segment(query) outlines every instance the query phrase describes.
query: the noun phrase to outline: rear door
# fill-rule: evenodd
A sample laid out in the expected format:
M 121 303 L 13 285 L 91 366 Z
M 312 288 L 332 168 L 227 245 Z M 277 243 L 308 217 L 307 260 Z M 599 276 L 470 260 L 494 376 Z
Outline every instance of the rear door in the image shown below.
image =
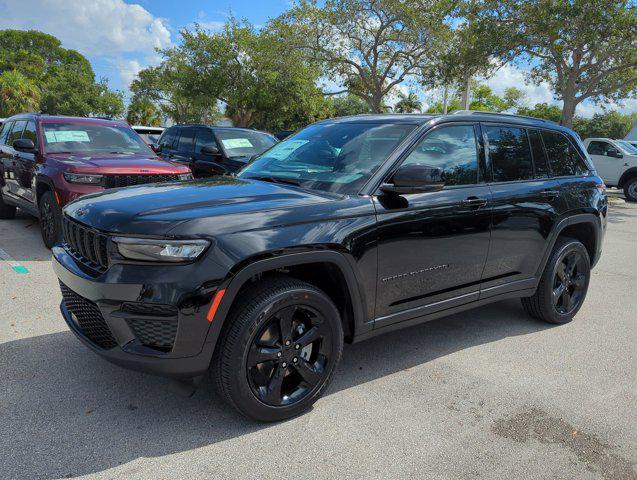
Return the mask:
M 401 165 L 420 164 L 443 168 L 445 185 L 442 191 L 402 195 L 377 193 L 373 198 L 377 212 L 379 249 L 376 315 L 376 328 L 478 299 L 480 283 L 489 245 L 491 215 L 489 202 L 490 192 L 484 177 L 483 159 L 476 125 L 469 123 L 440 125 L 426 132 L 423 138 L 407 155 Z
M 161 149 L 160 156 L 165 159 L 170 160 L 172 159 L 176 152 L 176 148 L 178 137 L 178 127 L 171 127 L 165 131 L 160 138 L 159 143 Z
M 35 184 L 36 156 L 35 152 L 30 152 L 15 150 L 15 169 L 16 179 L 18 187 L 17 192 L 18 196 L 30 203 L 35 204 Z M 35 122 L 31 120 L 26 123 L 21 138 L 32 140 L 35 146 L 35 151 L 39 151 L 39 148 Z
M 13 142 L 21 138 L 23 130 L 27 123 L 27 120 L 18 120 L 13 123 L 12 128 L 7 136 L 6 145 L 3 146 L 3 160 L 5 177 L 6 191 L 10 194 L 17 197 L 22 197 L 19 193 L 20 190 L 18 161 L 18 157 L 17 153 L 13 147 Z
M 487 154 L 488 163 L 492 176 L 490 184 L 492 193 L 493 215 L 489 252 L 483 275 L 480 298 L 533 287 L 535 275 L 543 255 L 548 237 L 561 212 L 566 208 L 560 194 L 558 181 L 550 177 L 544 149 L 537 130 L 514 125 L 483 123 L 482 128 Z
M 170 160 L 179 162 L 191 168 L 194 161 L 194 141 L 196 129 L 189 127 L 180 127 L 175 149 L 170 158 Z

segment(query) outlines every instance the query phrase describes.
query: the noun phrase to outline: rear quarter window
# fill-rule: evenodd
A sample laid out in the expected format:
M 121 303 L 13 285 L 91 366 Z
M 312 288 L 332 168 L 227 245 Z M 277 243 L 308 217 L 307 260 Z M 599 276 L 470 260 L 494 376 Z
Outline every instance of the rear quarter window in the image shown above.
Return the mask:
M 162 150 L 174 150 L 176 145 L 177 135 L 178 132 L 176 128 L 170 128 L 164 132 L 159 141 L 161 146 Z
M 585 175 L 590 172 L 584 160 L 574 146 L 562 133 L 545 130 L 541 133 L 554 177 Z

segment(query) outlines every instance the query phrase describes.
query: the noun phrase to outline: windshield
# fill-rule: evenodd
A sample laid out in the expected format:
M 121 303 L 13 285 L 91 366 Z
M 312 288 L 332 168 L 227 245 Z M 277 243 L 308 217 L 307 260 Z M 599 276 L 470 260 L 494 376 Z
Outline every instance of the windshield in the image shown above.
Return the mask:
M 220 129 L 215 132 L 225 152 L 228 157 L 251 157 L 262 153 L 277 143 L 277 140 L 272 136 L 256 131 L 227 129 L 229 130 Z
M 353 194 L 358 191 L 402 140 L 414 129 L 416 125 L 397 124 L 344 123 L 325 123 L 311 126 L 278 144 L 243 169 L 238 176 L 242 178 L 282 179 L 290 183 L 294 183 L 306 188 L 311 188 L 333 192 Z
M 637 147 L 636 147 L 627 141 L 616 141 L 616 143 L 620 145 L 620 147 L 630 154 L 637 154 Z
M 77 152 L 135 154 L 154 154 L 137 133 L 128 126 L 85 123 L 62 122 L 42 123 L 44 142 L 44 151 L 48 153 L 73 153 Z

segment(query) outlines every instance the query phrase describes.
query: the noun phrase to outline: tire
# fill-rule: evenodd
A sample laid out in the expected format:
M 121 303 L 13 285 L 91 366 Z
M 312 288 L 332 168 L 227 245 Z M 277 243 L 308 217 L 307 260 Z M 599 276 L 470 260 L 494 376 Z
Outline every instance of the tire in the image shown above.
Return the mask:
M 46 247 L 50 249 L 55 245 L 61 241 L 61 210 L 54 197 L 53 192 L 47 190 L 41 197 L 38 203 L 39 211 L 40 228 L 43 241 Z
M 16 207 L 5 203 L 2 197 L 2 195 L 0 192 L 0 219 L 11 219 L 15 218 L 16 214 Z
M 325 391 L 329 384 L 342 353 L 344 335 L 338 310 L 326 294 L 311 284 L 284 276 L 278 276 L 265 279 L 241 293 L 241 300 L 231 310 L 214 353 L 210 372 L 218 394 L 230 405 L 243 414 L 256 420 L 268 422 L 284 420 L 295 416 L 309 409 Z
M 562 324 L 570 322 L 580 309 L 585 299 L 590 280 L 590 258 L 588 252 L 582 243 L 575 239 L 560 237 L 556 242 L 541 278 L 535 294 L 527 298 L 522 298 L 522 304 L 527 313 L 536 319 L 555 324 Z
M 625 183 L 623 188 L 625 196 L 627 201 L 632 202 L 637 202 L 637 177 L 633 177 L 628 179 Z

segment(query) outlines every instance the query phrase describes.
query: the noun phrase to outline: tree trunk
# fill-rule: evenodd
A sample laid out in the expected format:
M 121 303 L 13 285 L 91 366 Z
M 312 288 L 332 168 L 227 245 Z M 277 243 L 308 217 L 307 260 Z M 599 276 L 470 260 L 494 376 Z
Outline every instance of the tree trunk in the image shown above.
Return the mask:
M 443 114 L 447 114 L 448 113 L 447 108 L 448 110 L 448 86 L 446 85 L 444 86 L 443 105 Z
M 471 77 L 467 77 L 465 81 L 462 97 L 461 104 L 461 109 L 466 110 L 470 109 L 469 108 L 469 103 L 471 84 Z
M 572 128 L 573 124 L 573 120 L 575 113 L 577 102 L 574 95 L 570 95 L 566 93 L 563 96 L 564 102 L 560 124 L 568 128 Z

